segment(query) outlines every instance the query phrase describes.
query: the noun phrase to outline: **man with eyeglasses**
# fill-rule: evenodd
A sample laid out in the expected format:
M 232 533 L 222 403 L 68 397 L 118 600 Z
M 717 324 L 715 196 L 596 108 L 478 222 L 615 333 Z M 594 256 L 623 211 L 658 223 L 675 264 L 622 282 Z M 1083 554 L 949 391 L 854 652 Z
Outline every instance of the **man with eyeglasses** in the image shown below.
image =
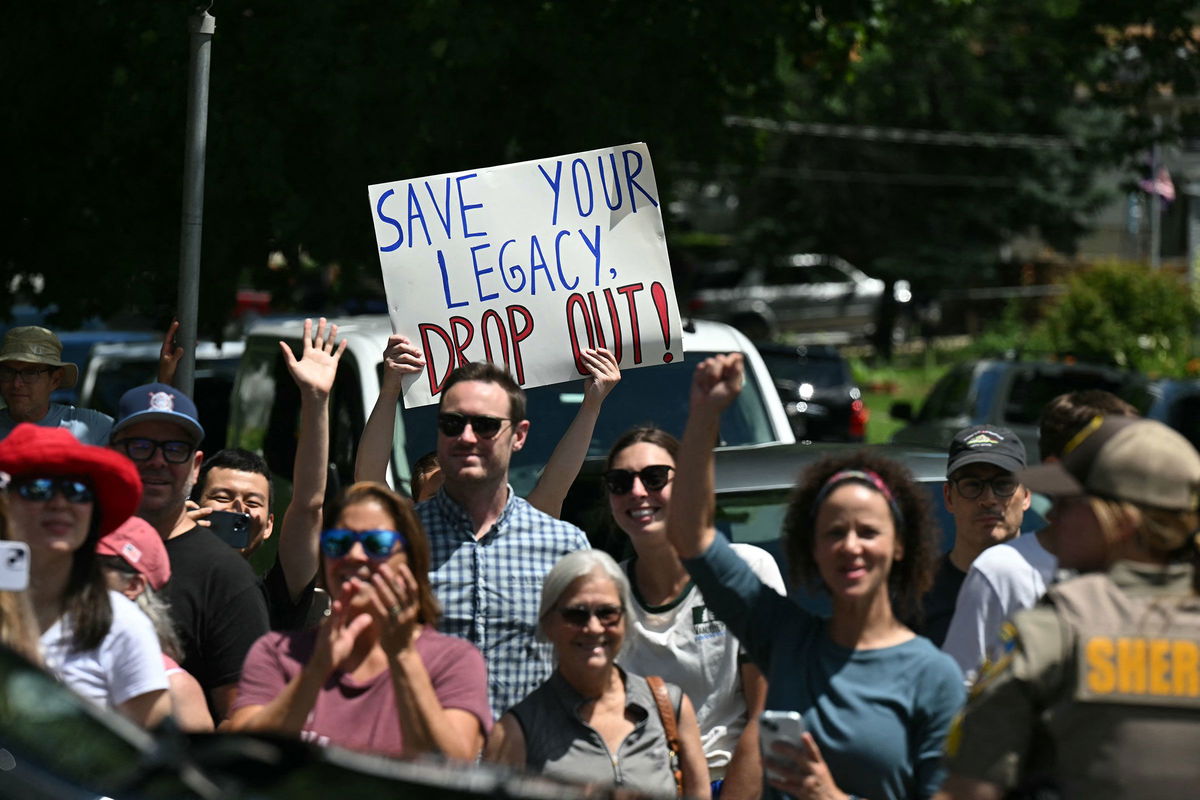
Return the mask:
M 439 629 L 474 643 L 487 661 L 490 704 L 497 718 L 544 682 L 554 668 L 550 645 L 536 641 L 541 581 L 563 554 L 590 547 L 582 530 L 537 510 L 514 493 L 507 480 L 511 456 L 523 447 L 531 424 L 525 417 L 525 394 L 505 370 L 489 363 L 478 362 L 459 367 L 447 378 L 439 403 L 437 454 L 446 481 L 439 493 L 415 507 L 432 545 L 430 581 L 443 611 Z
M 78 366 L 62 360 L 62 343 L 52 331 L 38 326 L 22 326 L 9 329 L 0 345 L 0 395 L 7 406 L 0 410 L 0 439 L 4 439 L 19 423 L 28 422 L 42 427 L 67 428 L 81 443 L 99 446 L 107 445 L 113 422 L 112 418 L 98 411 L 51 402 L 51 395 L 56 389 L 73 387 L 78 382 Z
M 943 501 L 955 522 L 954 546 L 940 561 L 932 588 L 925 595 L 922 603 L 924 619 L 913 628 L 941 648 L 954 613 L 958 594 L 972 562 L 988 548 L 1019 536 L 1022 519 L 1031 499 L 1029 491 L 1021 485 L 1015 474 L 1026 467 L 1026 451 L 1023 443 L 1013 431 L 1002 427 L 982 425 L 961 430 L 952 438 L 947 465 L 947 481 L 943 488 Z
M 215 720 L 219 722 L 227 716 L 246 654 L 257 638 L 269 631 L 267 609 L 254 572 L 238 552 L 189 518 L 186 503 L 204 457 L 198 446 L 205 435 L 194 403 L 189 397 L 167 384 L 154 383 L 129 389 L 121 398 L 110 446 L 133 460 L 143 480 L 143 495 L 137 514 L 151 524 L 164 540 L 173 574 L 165 590 L 184 650 L 181 666 L 198 679 L 205 692 Z

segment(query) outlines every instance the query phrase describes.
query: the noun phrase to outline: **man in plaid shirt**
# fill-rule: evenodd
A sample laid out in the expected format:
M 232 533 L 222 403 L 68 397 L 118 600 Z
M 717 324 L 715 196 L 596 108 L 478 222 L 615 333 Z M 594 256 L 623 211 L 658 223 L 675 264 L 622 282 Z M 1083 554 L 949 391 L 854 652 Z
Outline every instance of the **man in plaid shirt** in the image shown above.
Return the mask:
M 416 508 L 432 544 L 430 580 L 442 610 L 441 631 L 472 641 L 482 652 L 487 663 L 491 708 L 497 718 L 536 688 L 550 675 L 554 663 L 549 645 L 535 640 L 542 579 L 563 554 L 590 546 L 580 529 L 539 511 L 514 494 L 507 481 L 511 454 L 524 446 L 530 423 L 525 418 L 525 394 L 506 372 L 490 363 L 476 362 L 457 368 L 447 380 L 440 397 L 437 453 L 445 482 L 442 491 Z

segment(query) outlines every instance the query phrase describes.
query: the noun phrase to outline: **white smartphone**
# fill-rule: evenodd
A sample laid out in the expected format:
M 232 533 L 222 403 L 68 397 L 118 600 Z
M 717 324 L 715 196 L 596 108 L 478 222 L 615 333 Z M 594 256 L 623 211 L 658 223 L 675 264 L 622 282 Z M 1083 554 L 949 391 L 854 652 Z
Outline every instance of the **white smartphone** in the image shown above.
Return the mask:
M 23 542 L 3 540 L 0 544 L 0 590 L 9 591 L 24 591 L 28 586 L 30 563 L 30 557 L 28 545 Z
M 800 747 L 801 737 L 806 729 L 803 717 L 799 712 L 793 711 L 765 710 L 760 717 L 760 747 L 765 762 L 771 758 L 771 747 L 774 742 L 781 741 Z

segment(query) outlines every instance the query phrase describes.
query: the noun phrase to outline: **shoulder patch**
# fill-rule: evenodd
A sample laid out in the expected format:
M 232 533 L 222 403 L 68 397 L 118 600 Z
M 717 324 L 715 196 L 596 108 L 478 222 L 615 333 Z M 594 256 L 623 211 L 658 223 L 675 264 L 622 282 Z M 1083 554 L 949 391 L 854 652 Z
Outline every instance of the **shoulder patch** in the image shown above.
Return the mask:
M 977 680 L 971 687 L 969 696 L 973 698 L 984 691 L 986 687 L 1008 671 L 1012 664 L 1015 651 L 1020 643 L 1020 637 L 1016 627 L 1010 622 L 1006 622 L 1002 625 L 999 635 L 999 646 L 994 659 L 986 659 L 981 667 Z

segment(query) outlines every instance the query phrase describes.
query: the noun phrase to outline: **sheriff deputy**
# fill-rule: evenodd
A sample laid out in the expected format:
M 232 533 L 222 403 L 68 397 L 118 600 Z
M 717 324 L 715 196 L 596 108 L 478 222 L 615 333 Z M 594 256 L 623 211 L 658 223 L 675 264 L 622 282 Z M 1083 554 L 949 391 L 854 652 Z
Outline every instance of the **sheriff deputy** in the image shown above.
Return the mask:
M 1200 456 L 1187 440 L 1159 422 L 1125 417 L 1098 417 L 1069 443 L 1062 462 L 1021 471 L 1021 483 L 1053 498 L 1051 549 L 1084 569 L 1099 570 L 1053 586 L 1038 607 L 1018 613 L 1004 631 L 1004 656 L 985 668 L 947 742 L 949 778 L 938 798 L 998 799 L 1025 780 L 1033 766 L 1047 768 L 1063 799 L 1096 798 L 1200 797 L 1200 595 L 1195 564 L 1200 548 L 1198 504 Z

